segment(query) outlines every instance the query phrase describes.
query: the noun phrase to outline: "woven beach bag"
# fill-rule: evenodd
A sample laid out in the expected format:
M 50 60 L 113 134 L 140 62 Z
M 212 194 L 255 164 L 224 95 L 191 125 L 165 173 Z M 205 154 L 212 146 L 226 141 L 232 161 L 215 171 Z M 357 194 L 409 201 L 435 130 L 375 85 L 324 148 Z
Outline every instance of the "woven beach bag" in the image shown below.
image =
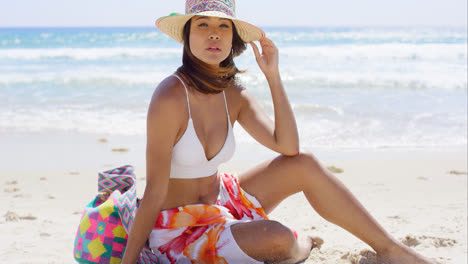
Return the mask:
M 82 215 L 75 239 L 74 248 L 74 259 L 80 263 L 90 263 L 109 264 L 120 263 L 124 253 L 128 237 L 129 230 L 133 221 L 138 202 L 136 190 L 136 176 L 135 178 L 133 167 L 128 165 L 111 170 L 99 173 L 98 186 L 98 195 L 86 206 Z M 156 257 L 148 246 L 145 246 L 140 254 L 137 264 L 155 264 L 159 263 Z

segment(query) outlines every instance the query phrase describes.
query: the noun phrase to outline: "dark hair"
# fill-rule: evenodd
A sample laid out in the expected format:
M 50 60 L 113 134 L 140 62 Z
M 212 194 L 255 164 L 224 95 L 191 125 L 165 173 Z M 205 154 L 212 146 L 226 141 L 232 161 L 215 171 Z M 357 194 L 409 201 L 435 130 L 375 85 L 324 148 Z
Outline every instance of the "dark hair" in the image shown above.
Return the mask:
M 239 37 L 233 22 L 233 31 L 232 50 L 227 58 L 220 63 L 219 67 L 214 67 L 205 63 L 194 56 L 192 52 L 191 52 L 189 40 L 190 35 L 191 19 L 185 25 L 183 31 L 184 50 L 183 51 L 183 65 L 176 70 L 186 82 L 191 87 L 202 93 L 209 94 L 222 92 L 224 89 L 232 85 L 235 81 L 236 74 L 245 72 L 237 69 L 233 59 L 241 54 L 246 48 L 246 43 Z

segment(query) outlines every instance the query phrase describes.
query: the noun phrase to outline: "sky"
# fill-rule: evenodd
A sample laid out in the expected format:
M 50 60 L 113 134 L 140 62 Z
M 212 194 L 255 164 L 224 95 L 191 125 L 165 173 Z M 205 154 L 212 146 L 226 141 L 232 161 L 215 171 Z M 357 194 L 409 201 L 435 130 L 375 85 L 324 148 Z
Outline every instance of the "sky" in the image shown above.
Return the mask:
M 302 0 L 237 0 L 237 17 L 259 26 L 404 26 L 467 26 L 467 0 Z M 0 27 L 64 27 L 97 26 L 103 27 L 114 26 L 153 26 L 155 19 L 173 12 L 184 13 L 185 0 L 35 0 L 0 0 Z

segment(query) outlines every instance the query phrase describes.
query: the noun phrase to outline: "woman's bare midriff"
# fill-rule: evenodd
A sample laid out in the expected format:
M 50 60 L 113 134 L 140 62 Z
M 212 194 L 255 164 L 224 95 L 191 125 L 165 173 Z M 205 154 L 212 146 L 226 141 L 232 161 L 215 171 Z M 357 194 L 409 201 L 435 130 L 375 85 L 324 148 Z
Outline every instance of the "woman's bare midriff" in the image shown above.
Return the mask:
M 214 204 L 216 201 L 219 193 L 220 179 L 217 172 L 212 175 L 207 177 L 192 179 L 170 179 L 169 181 L 168 192 L 166 200 L 161 209 L 162 210 L 166 210 L 182 206 L 193 204 Z

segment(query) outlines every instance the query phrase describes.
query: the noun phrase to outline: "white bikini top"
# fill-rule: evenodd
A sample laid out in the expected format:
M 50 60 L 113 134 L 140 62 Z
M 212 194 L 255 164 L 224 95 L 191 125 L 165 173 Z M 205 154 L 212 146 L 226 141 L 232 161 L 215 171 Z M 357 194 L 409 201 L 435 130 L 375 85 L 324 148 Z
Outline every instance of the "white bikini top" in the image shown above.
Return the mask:
M 196 134 L 191 116 L 188 92 L 185 84 L 180 77 L 174 74 L 174 76 L 180 80 L 186 91 L 187 101 L 189 116 L 187 127 L 184 133 L 177 143 L 174 146 L 172 152 L 170 178 L 182 178 L 187 179 L 200 178 L 210 176 L 217 172 L 218 166 L 232 158 L 235 150 L 235 143 L 224 91 L 223 92 L 226 109 L 228 128 L 226 139 L 224 144 L 220 150 L 212 159 L 208 160 L 206 157 L 204 149 Z

